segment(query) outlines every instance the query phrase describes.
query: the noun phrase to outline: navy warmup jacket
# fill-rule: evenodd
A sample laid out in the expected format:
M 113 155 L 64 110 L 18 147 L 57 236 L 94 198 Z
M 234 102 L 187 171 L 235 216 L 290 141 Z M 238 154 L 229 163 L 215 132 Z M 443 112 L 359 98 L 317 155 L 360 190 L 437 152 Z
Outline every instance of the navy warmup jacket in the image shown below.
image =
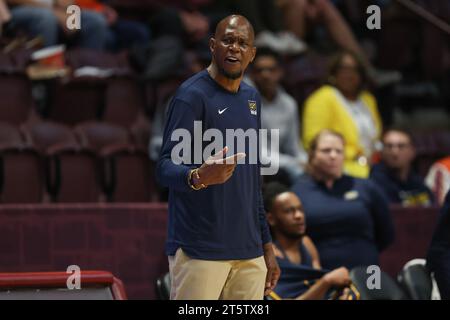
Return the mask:
M 176 164 L 171 159 L 172 150 L 180 141 L 171 141 L 172 134 L 176 129 L 185 128 L 194 138 L 194 121 L 202 121 L 202 132 L 214 128 L 223 133 L 223 146 L 231 144 L 226 139 L 226 129 L 258 130 L 260 126 L 260 115 L 261 105 L 259 95 L 255 89 L 242 82 L 237 93 L 227 91 L 211 78 L 207 71 L 203 70 L 184 82 L 177 91 L 169 105 L 161 152 L 157 167 L 157 178 L 161 184 L 169 188 L 169 212 L 168 237 L 166 248 L 166 255 L 173 255 L 180 246 L 188 256 L 196 259 L 217 260 L 251 259 L 263 255 L 262 245 L 271 241 L 262 200 L 260 180 L 260 167 L 258 163 L 249 164 L 249 147 L 248 139 L 239 150 L 235 139 L 235 150 L 229 150 L 229 155 L 239 152 L 247 152 L 246 164 L 238 164 L 231 178 L 224 184 L 212 185 L 205 189 L 197 191 L 191 189 L 187 182 L 189 170 L 200 166 L 200 163 L 194 164 L 194 142 L 193 138 L 190 151 L 190 163 Z M 206 141 L 201 144 L 202 149 L 212 142 Z

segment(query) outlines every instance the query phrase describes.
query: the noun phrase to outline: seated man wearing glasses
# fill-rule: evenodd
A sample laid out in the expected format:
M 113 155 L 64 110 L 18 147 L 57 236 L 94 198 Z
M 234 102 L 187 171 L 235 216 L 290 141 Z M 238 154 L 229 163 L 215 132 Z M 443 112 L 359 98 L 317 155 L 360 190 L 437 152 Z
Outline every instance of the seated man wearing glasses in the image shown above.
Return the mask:
M 424 182 L 423 178 L 413 171 L 412 167 L 412 163 L 415 157 L 415 149 L 411 135 L 408 132 L 401 129 L 389 129 L 384 134 L 382 139 L 383 145 L 383 149 L 381 153 L 381 162 L 372 168 L 370 178 L 383 189 L 391 203 L 398 204 L 405 206 L 427 206 L 432 204 L 434 200 L 431 192 Z

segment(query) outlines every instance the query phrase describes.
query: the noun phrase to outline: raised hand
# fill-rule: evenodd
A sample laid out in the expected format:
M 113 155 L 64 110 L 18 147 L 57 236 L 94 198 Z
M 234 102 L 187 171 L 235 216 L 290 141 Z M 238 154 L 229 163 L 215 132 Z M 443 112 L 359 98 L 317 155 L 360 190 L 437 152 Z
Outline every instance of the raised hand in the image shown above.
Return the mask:
M 245 153 L 238 153 L 225 158 L 222 157 L 229 151 L 227 145 L 226 147 L 214 155 L 208 158 L 202 165 L 199 169 L 198 172 L 200 179 L 197 181 L 194 180 L 194 184 L 197 185 L 203 184 L 207 186 L 209 185 L 220 184 L 225 183 L 232 175 L 235 169 L 238 160 L 243 158 L 246 156 Z

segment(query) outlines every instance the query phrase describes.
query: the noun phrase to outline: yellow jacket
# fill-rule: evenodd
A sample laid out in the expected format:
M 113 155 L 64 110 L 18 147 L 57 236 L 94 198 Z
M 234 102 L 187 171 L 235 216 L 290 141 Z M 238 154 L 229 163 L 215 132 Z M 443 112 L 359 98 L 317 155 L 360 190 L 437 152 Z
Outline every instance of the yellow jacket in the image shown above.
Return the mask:
M 331 129 L 336 131 L 343 135 L 346 141 L 345 154 L 344 171 L 348 174 L 357 177 L 367 178 L 369 175 L 369 162 L 365 165 L 358 163 L 357 158 L 364 154 L 360 141 L 358 129 L 353 119 L 339 100 L 334 91 L 334 87 L 329 85 L 325 85 L 314 92 L 310 96 L 305 103 L 303 115 L 303 142 L 306 149 L 308 149 L 311 141 L 317 133 L 324 129 Z M 382 128 L 381 120 L 379 115 L 375 98 L 368 91 L 362 91 L 360 97 L 368 108 L 373 118 L 377 132 L 377 140 L 380 137 Z

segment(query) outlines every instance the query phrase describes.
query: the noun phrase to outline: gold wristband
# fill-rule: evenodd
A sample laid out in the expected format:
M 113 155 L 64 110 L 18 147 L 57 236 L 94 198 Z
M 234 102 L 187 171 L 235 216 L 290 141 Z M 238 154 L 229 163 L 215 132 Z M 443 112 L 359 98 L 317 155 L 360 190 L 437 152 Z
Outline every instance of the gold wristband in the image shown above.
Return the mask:
M 195 186 L 192 182 L 192 176 L 195 176 L 196 179 L 200 180 L 200 178 L 198 172 L 198 168 L 190 171 L 188 177 L 188 183 L 189 185 L 192 189 L 197 191 L 198 190 L 206 188 L 207 186 L 202 183 L 201 183 L 199 187 L 195 187 Z

